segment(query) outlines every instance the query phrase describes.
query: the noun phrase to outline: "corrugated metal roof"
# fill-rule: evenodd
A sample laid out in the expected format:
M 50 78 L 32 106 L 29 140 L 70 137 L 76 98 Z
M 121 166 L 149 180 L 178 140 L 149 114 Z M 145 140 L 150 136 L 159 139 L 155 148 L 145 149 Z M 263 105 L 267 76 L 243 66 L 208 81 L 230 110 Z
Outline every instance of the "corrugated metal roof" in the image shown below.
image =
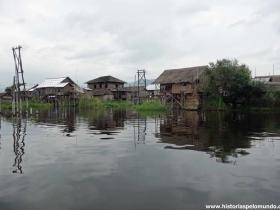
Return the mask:
M 25 89 L 30 92 L 31 92 L 35 90 L 37 88 L 38 84 L 35 85 L 31 86 L 33 87 L 27 88 Z
M 269 75 L 267 76 L 257 76 L 253 79 L 256 81 L 267 82 L 280 82 L 280 75 Z
M 160 90 L 159 85 L 155 84 L 151 84 L 147 86 L 146 89 L 152 91 Z
M 66 86 L 69 82 L 62 82 L 68 77 L 63 77 L 59 78 L 53 78 L 47 79 L 38 85 L 37 88 L 41 88 L 54 87 L 62 87 Z
M 269 82 L 270 78 L 271 77 L 256 77 L 252 80 L 256 81 L 265 82 Z
M 92 91 L 92 89 L 87 87 L 82 88 L 87 91 Z
M 71 78 L 67 77 L 62 77 L 58 78 L 50 78 L 45 80 L 37 86 L 35 86 L 28 91 L 31 91 L 42 88 L 62 88 L 69 84 L 74 87 L 74 91 L 77 93 L 84 93 L 83 89 L 76 84 Z

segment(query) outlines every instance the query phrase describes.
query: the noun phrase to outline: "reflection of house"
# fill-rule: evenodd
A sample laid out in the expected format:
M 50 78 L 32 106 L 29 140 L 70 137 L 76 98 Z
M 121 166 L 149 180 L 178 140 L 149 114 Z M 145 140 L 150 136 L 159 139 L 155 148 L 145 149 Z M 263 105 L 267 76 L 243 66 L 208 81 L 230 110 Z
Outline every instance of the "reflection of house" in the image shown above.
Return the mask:
M 125 100 L 126 98 L 126 91 L 124 88 L 124 84 L 125 82 L 121 80 L 111 76 L 104 76 L 91 80 L 87 82 L 88 88 L 89 88 L 93 91 L 90 92 L 92 93 L 91 95 L 95 97 L 98 97 L 103 100 L 114 100 L 112 99 L 121 100 Z
M 280 75 L 274 75 L 270 76 L 257 76 L 252 80 L 262 82 L 269 87 L 270 87 L 274 90 L 280 90 Z
M 48 125 L 58 125 L 58 126 L 64 134 L 65 133 L 69 133 L 67 134 L 74 132 L 76 129 L 75 125 L 76 113 L 74 108 L 62 109 L 61 108 L 58 112 L 56 108 L 52 109 L 51 109 L 39 112 L 38 114 L 32 116 L 32 118 L 36 123 Z
M 62 78 L 57 78 L 47 79 L 41 83 L 31 91 L 34 93 L 32 95 L 37 97 L 41 99 L 46 99 L 64 97 L 69 97 L 74 98 L 83 93 L 81 89 L 73 80 L 68 77 L 60 77 Z
M 124 123 L 126 116 L 126 111 L 124 110 L 116 110 L 112 111 L 102 111 L 98 112 L 94 111 L 92 112 L 80 113 L 82 117 L 85 117 L 88 121 L 89 130 L 103 131 L 102 132 L 102 133 L 106 133 L 106 131 L 118 130 L 123 128 L 124 127 Z
M 183 146 L 187 146 L 189 150 L 190 149 L 198 150 L 203 151 L 209 146 L 203 142 L 199 139 L 199 130 L 198 132 L 199 127 L 200 119 L 201 121 L 199 114 L 196 112 L 185 112 L 178 116 L 174 115 L 172 119 L 172 117 L 164 118 L 166 119 L 162 121 L 161 120 L 159 137 L 160 137 L 162 142 L 171 144 L 176 145 L 174 148 Z
M 165 70 L 154 82 L 154 84 L 160 84 L 160 91 L 164 98 L 166 102 L 173 102 L 171 103 L 177 102 L 182 108 L 194 110 L 199 109 L 201 102 L 201 95 L 198 86 L 201 81 L 201 76 L 205 69 L 206 70 L 207 66 L 199 66 L 195 67 Z
M 211 113 L 202 113 L 186 111 L 183 111 L 178 113 L 173 113 L 172 116 L 168 116 L 160 120 L 160 132 L 155 135 L 159 138 L 159 142 L 166 144 L 164 148 L 166 149 L 185 150 L 191 150 L 205 152 L 210 155 L 210 158 L 214 158 L 217 162 L 228 163 L 236 163 L 236 159 L 237 157 L 250 154 L 245 150 L 251 146 L 250 141 L 247 134 L 248 128 L 245 129 L 247 133 L 243 133 L 244 124 L 248 125 L 247 121 L 241 121 L 237 124 L 227 115 L 222 116 Z

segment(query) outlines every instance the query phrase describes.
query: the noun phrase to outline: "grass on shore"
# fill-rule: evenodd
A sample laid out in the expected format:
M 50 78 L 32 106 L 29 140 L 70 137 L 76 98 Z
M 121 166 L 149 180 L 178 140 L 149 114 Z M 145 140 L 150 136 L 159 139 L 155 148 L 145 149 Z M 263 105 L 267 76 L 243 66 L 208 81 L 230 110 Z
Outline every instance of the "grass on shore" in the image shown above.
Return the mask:
M 23 102 L 22 105 L 22 107 L 24 110 L 28 108 L 37 109 L 47 109 L 51 107 L 51 104 L 49 103 L 33 101 L 29 101 L 27 105 L 27 102 Z M 2 102 L 1 105 L 0 104 L 2 110 L 12 110 L 12 103 L 10 102 Z
M 115 101 L 111 100 L 107 101 L 103 101 L 99 99 L 95 98 L 81 98 L 79 101 L 79 106 L 78 106 L 81 110 L 98 109 L 105 109 L 109 108 L 116 109 L 130 109 L 143 112 L 148 111 L 162 111 L 166 110 L 166 107 L 160 103 L 161 102 L 155 100 L 151 101 L 146 101 L 141 104 L 132 104 L 131 102 L 125 101 Z M 29 101 L 28 104 L 28 108 L 39 109 L 47 109 L 51 108 L 52 104 L 50 103 L 35 101 Z M 2 102 L 1 105 L 1 109 L 4 110 L 12 110 L 12 103 L 10 102 Z M 24 110 L 27 109 L 27 103 L 23 102 L 22 106 Z
M 81 98 L 79 101 L 79 108 L 82 109 L 98 109 L 113 108 L 117 108 L 115 109 L 122 108 L 127 108 L 131 106 L 132 106 L 132 104 L 126 101 L 103 101 L 99 99 L 95 98 Z
M 138 111 L 165 111 L 166 109 L 167 108 L 158 101 L 154 100 L 151 101 L 146 101 L 141 104 L 134 105 L 134 107 L 133 108 Z
M 119 109 L 133 109 L 137 111 L 162 111 L 166 110 L 165 106 L 164 106 L 158 101 L 146 101 L 141 104 L 139 104 L 135 105 L 127 101 L 113 101 L 111 100 L 107 101 L 103 101 L 99 99 L 95 98 L 81 98 L 79 102 L 79 108 L 82 109 L 104 109 L 108 108 Z

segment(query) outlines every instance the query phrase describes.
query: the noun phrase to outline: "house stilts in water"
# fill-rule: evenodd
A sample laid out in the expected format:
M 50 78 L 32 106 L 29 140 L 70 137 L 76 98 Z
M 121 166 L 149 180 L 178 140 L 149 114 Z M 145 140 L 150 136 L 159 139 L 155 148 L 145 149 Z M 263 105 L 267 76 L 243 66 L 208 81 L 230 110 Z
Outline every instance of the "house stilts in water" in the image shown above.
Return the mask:
M 160 93 L 162 98 L 165 103 L 170 103 L 173 105 L 178 105 L 180 108 L 190 110 L 197 110 L 201 107 L 202 99 L 202 95 L 199 86 L 202 80 L 202 74 L 207 68 L 207 66 L 199 66 L 195 67 L 165 70 L 154 82 L 154 84 L 160 84 Z

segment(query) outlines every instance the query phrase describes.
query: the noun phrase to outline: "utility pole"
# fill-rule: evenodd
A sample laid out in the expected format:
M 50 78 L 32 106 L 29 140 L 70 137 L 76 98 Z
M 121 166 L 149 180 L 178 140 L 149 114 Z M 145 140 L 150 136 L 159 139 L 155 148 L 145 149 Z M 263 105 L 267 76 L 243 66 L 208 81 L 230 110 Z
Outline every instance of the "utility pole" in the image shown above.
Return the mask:
M 13 114 L 15 114 L 15 111 L 18 113 L 22 111 L 22 100 L 26 101 L 26 105 L 28 106 L 28 103 L 26 91 L 22 64 L 21 53 L 21 48 L 22 48 L 19 44 L 19 46 L 12 48 L 15 65 L 15 73 L 13 81 L 13 106 L 15 109 L 13 110 L 14 112 Z
M 144 86 L 144 90 L 146 91 L 146 72 L 143 68 L 143 70 L 137 70 L 137 90 L 138 104 L 140 104 L 140 87 L 143 86 Z

